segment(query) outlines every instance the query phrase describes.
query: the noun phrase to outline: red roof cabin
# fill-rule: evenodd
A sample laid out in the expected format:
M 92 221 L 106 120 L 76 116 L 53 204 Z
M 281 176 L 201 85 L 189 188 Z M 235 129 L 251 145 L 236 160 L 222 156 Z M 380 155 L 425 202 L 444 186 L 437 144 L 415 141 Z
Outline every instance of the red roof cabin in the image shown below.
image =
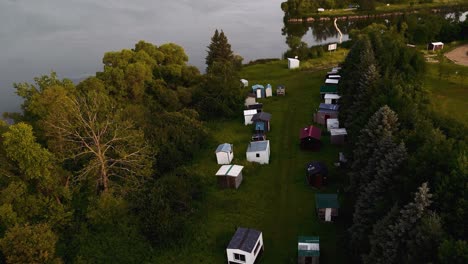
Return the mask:
M 300 134 L 300 142 L 301 148 L 306 149 L 317 151 L 319 151 L 321 146 L 321 140 L 320 142 L 321 135 L 321 131 L 319 128 L 312 126 L 307 126 L 309 127 L 302 128 Z

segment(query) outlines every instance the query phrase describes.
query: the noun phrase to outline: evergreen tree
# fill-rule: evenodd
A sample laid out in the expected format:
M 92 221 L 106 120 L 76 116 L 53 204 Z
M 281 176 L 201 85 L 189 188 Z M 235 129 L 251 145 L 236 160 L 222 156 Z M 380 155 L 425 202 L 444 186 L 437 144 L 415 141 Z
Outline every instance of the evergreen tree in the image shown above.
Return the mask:
M 361 185 L 365 184 L 359 193 L 355 206 L 355 210 L 353 216 L 353 224 L 349 230 L 351 236 L 350 241 L 356 253 L 362 253 L 367 252 L 368 247 L 367 242 L 367 237 L 371 232 L 372 224 L 382 217 L 388 209 L 391 202 L 391 198 L 388 193 L 393 187 L 397 173 L 406 157 L 406 150 L 403 143 L 399 144 L 394 143 L 391 137 L 388 136 L 379 142 L 372 158 L 367 167 L 363 171 L 371 174 L 368 175 L 361 173 Z
M 344 121 L 353 118 L 348 116 L 354 114 L 349 110 L 355 100 L 355 96 L 357 92 L 357 88 L 359 84 L 359 79 L 356 77 L 362 74 L 363 69 L 367 69 L 368 63 L 372 63 L 372 58 L 373 56 L 371 44 L 367 37 L 363 37 L 359 36 L 355 43 L 348 54 L 344 62 L 340 73 L 342 77 L 339 84 L 339 91 L 341 96 L 340 101 L 340 108 L 339 119 Z
M 206 60 L 207 68 L 207 72 L 210 72 L 212 66 L 213 66 L 214 62 L 218 61 L 224 63 L 229 62 L 234 63 L 234 57 L 233 52 L 227 38 L 222 30 L 220 34 L 217 29 L 216 29 L 214 34 L 208 47 Z
M 415 193 L 414 201 L 406 205 L 400 212 L 394 224 L 390 224 L 387 228 L 380 226 L 379 230 L 374 229 L 374 233 L 371 237 L 371 249 L 368 255 L 363 256 L 364 263 L 386 263 L 390 264 L 395 263 L 401 263 L 401 256 L 406 253 L 404 248 L 405 244 L 404 242 L 408 240 L 409 232 L 417 227 L 423 217 L 427 212 L 427 209 L 431 203 L 431 195 L 426 181 L 419 188 L 418 192 Z
M 394 112 L 387 106 L 383 106 L 370 118 L 367 124 L 360 132 L 353 154 L 353 160 L 349 174 L 350 174 L 351 190 L 358 190 L 362 184 L 359 172 L 366 166 L 369 160 L 373 155 L 376 147 L 381 140 L 386 137 L 392 137 L 398 129 L 398 118 L 395 112 Z M 367 184 L 365 181 L 363 185 Z

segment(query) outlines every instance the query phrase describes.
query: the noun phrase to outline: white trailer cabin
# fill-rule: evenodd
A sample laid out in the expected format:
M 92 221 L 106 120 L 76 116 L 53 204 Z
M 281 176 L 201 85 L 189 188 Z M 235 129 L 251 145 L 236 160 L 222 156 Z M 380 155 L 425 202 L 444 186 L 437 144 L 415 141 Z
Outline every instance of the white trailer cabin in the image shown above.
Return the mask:
M 299 68 L 300 62 L 298 59 L 294 58 L 288 58 L 288 69 L 292 69 Z
M 233 145 L 228 143 L 223 143 L 218 146 L 215 152 L 218 164 L 230 164 L 233 159 L 234 156 L 233 151 Z
M 337 94 L 325 94 L 324 98 L 325 100 L 325 104 L 336 104 L 338 103 L 338 99 L 340 99 L 340 96 Z
M 258 141 L 250 142 L 246 153 L 246 157 L 247 161 L 252 162 L 256 162 L 262 164 L 267 164 L 269 163 L 270 151 L 270 145 L 269 140 L 266 140 L 262 141 Z
M 236 231 L 229 244 L 226 249 L 227 258 L 228 264 L 254 264 L 258 256 L 263 252 L 264 248 L 262 232 L 254 229 L 238 227 Z
M 339 120 L 336 118 L 330 118 L 326 120 L 327 124 L 327 131 L 330 131 L 332 129 L 338 129 L 339 127 Z
M 326 79 L 325 82 L 325 84 L 329 84 L 336 85 L 339 83 L 339 79 Z

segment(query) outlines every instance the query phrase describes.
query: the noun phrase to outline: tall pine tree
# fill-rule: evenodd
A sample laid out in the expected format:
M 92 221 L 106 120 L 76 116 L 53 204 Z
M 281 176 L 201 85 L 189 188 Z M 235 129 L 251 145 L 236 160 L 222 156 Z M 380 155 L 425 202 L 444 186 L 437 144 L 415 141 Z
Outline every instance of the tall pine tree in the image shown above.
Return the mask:
M 432 195 L 429 193 L 429 189 L 426 181 L 418 188 L 413 201 L 405 206 L 400 212 L 394 223 L 384 228 L 380 222 L 379 229 L 375 228 L 372 236 L 371 237 L 371 249 L 368 255 L 363 256 L 363 262 L 371 264 L 378 263 L 385 263 L 389 264 L 396 263 L 401 263 L 401 259 L 403 255 L 406 255 L 405 248 L 406 244 L 405 241 L 408 241 L 410 231 L 417 227 L 421 220 L 428 213 L 427 209 L 431 203 L 431 199 Z M 385 220 L 387 220 L 395 217 L 386 217 Z
M 220 34 L 217 29 L 216 29 L 214 34 L 208 47 L 206 60 L 207 68 L 207 72 L 211 72 L 210 71 L 212 67 L 215 62 L 227 63 L 231 63 L 235 64 L 233 52 L 227 38 L 222 30 Z
M 370 118 L 366 126 L 361 130 L 355 147 L 353 152 L 352 159 L 353 160 L 349 174 L 350 178 L 351 190 L 355 191 L 359 189 L 361 185 L 367 184 L 369 182 L 361 182 L 360 173 L 374 154 L 374 151 L 381 140 L 386 137 L 392 137 L 398 129 L 398 118 L 396 113 L 391 110 L 388 106 L 383 106 Z
M 361 184 L 368 183 L 361 188 L 355 205 L 355 210 L 353 216 L 353 224 L 349 230 L 351 237 L 350 241 L 353 248 L 357 255 L 367 252 L 368 248 L 368 237 L 371 232 L 372 225 L 382 217 L 388 210 L 392 203 L 389 193 L 395 181 L 402 163 L 406 158 L 406 150 L 403 143 L 399 144 L 394 143 L 391 137 L 388 136 L 379 142 L 373 156 L 368 165 L 363 171 L 370 174 L 361 173 Z

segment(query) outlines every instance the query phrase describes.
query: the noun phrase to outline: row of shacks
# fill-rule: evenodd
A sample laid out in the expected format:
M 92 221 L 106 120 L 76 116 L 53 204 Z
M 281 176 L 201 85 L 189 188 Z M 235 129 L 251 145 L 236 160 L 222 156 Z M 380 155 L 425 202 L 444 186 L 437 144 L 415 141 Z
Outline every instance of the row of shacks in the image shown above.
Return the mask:
M 253 124 L 254 135 L 253 135 L 246 154 L 247 160 L 262 163 L 269 163 L 262 160 L 253 161 L 261 156 L 261 151 L 267 150 L 269 157 L 269 142 L 266 138 L 266 132 L 270 131 L 270 125 L 271 115 L 262 111 L 262 107 L 257 104 L 255 99 L 262 95 L 266 96 L 270 93 L 257 86 L 253 94 L 246 99 L 246 109 L 244 112 L 244 124 L 249 125 Z M 254 229 L 238 227 L 226 249 L 228 264 L 243 263 L 254 263 L 264 250 L 263 237 L 262 232 Z M 339 107 L 337 101 L 339 98 L 336 85 L 339 83 L 339 77 L 330 75 L 338 75 L 339 68 L 334 68 L 327 78 L 325 83 L 329 88 L 334 86 L 334 92 L 322 94 L 326 102 L 319 106 L 319 110 L 314 117 L 316 123 L 327 126 L 327 130 L 333 135 L 332 129 L 339 129 L 338 116 Z M 299 236 L 297 244 L 298 250 L 298 263 L 302 264 L 309 263 L 318 264 L 320 256 L 320 241 L 318 236 Z M 318 218 L 326 222 L 333 222 L 338 215 L 339 202 L 338 204 L 338 194 L 329 194 L 317 193 L 315 196 L 315 205 Z M 307 180 L 312 186 L 320 187 L 327 182 L 327 177 L 328 171 L 326 165 L 322 162 L 313 161 L 306 165 L 306 170 Z M 300 134 L 301 142 L 301 147 L 316 150 L 320 150 L 320 146 L 321 130 L 315 126 L 309 126 L 302 129 Z M 221 175 L 238 174 L 241 170 L 238 165 L 228 165 L 217 172 Z M 231 188 L 238 188 L 242 179 L 241 175 L 240 181 L 220 182 L 220 186 Z M 225 155 L 226 160 L 231 163 L 233 156 Z M 334 142 L 332 138 L 332 143 L 337 144 L 341 144 L 345 141 Z M 231 147 L 225 146 L 228 150 L 232 150 L 232 144 Z M 224 149 L 221 145 L 217 149 Z M 338 81 L 329 81 L 329 79 L 336 80 Z M 334 121 L 327 121 L 334 119 Z
M 271 85 L 264 86 L 256 84 L 252 88 L 252 93 L 245 99 L 244 121 L 244 125 L 253 125 L 253 134 L 246 152 L 246 157 L 247 161 L 254 162 L 261 164 L 268 164 L 270 156 L 270 143 L 266 135 L 271 129 L 270 120 L 271 122 L 271 114 L 263 111 L 263 104 L 255 102 L 257 98 L 264 98 L 272 96 Z M 253 264 L 262 253 L 264 249 L 262 232 L 254 229 L 239 227 L 233 236 L 226 249 L 228 263 L 233 264 L 240 263 Z M 230 165 L 234 157 L 232 144 L 225 143 L 218 146 L 216 154 L 218 164 L 223 164 L 216 174 L 218 179 L 218 183 L 221 188 L 238 188 L 242 181 L 242 172 L 243 166 L 237 165 Z M 285 86 L 279 85 L 275 94 L 285 96 Z M 248 81 L 244 79 L 240 80 L 244 86 L 248 86 Z
M 252 136 L 246 152 L 246 157 L 247 161 L 262 164 L 268 164 L 270 157 L 270 142 L 265 135 L 271 130 L 270 120 L 271 122 L 271 114 L 262 111 L 263 104 L 256 102 L 256 94 L 249 94 L 245 101 L 244 120 L 244 125 L 253 125 L 253 134 Z M 236 165 L 230 165 L 234 157 L 234 148 L 232 144 L 228 143 L 223 143 L 217 147 L 215 153 L 218 164 L 223 165 L 219 169 L 216 174 L 218 181 L 218 185 L 222 188 L 238 188 L 242 182 L 243 178 L 242 171 L 244 166 Z M 256 84 L 252 88 L 253 91 L 261 91 L 260 95 L 265 96 L 265 92 L 261 85 Z M 284 95 L 285 87 L 279 85 L 277 93 L 279 95 Z M 244 86 L 248 86 L 248 81 L 241 78 L 241 82 Z M 271 85 L 267 85 L 271 90 Z

